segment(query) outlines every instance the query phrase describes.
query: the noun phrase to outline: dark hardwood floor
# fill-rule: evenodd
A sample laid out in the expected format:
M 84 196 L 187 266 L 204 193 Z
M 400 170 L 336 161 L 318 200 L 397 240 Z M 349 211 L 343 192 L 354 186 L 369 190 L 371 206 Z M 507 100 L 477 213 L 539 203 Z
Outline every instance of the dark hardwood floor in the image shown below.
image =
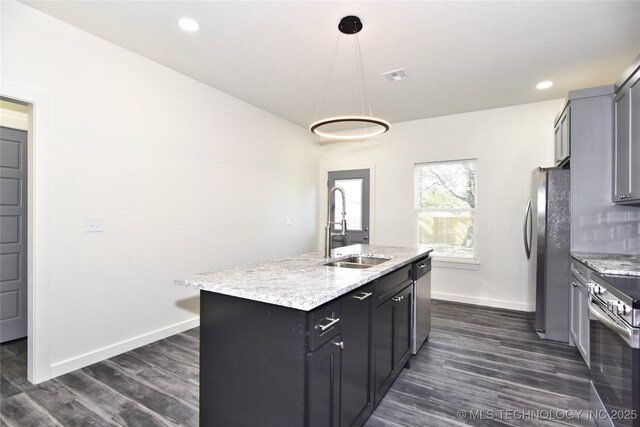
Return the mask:
M 432 338 L 411 361 L 411 368 L 404 370 L 367 423 L 368 427 L 387 426 L 512 425 L 523 426 L 554 425 L 594 425 L 589 421 L 572 419 L 580 410 L 587 411 L 589 407 L 588 371 L 575 348 L 538 339 L 522 313 L 434 301 Z M 196 426 L 198 422 L 198 378 L 199 332 L 196 328 L 34 386 L 26 382 L 26 339 L 0 345 L 0 427 L 9 426 Z M 540 418 L 564 415 L 563 420 L 545 420 Z M 460 418 L 457 411 L 464 411 L 466 418 Z
M 411 368 L 403 371 L 367 423 L 368 427 L 389 426 L 509 425 L 513 426 L 568 425 L 580 425 L 595 426 L 594 422 L 588 420 L 589 400 L 589 376 L 588 369 L 575 347 L 538 339 L 524 313 L 438 301 L 434 301 L 431 338 L 411 361 Z M 484 419 L 471 419 L 470 411 L 483 411 Z M 465 419 L 458 415 L 459 410 L 465 412 Z

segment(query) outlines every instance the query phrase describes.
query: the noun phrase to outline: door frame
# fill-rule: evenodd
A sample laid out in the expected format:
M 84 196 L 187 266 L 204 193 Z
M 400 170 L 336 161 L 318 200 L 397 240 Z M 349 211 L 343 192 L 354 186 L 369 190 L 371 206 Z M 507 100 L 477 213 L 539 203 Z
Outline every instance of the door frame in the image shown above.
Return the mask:
M 374 246 L 376 233 L 375 220 L 375 204 L 376 174 L 375 163 L 363 162 L 365 163 L 349 163 L 337 161 L 326 161 L 319 164 L 318 193 L 318 206 L 317 211 L 318 223 L 317 230 L 318 241 L 317 248 L 319 251 L 323 250 L 324 244 L 324 228 L 326 225 L 327 212 L 326 212 L 328 200 L 327 201 L 328 192 L 327 188 L 328 172 L 335 171 L 369 169 L 370 173 L 370 205 L 369 210 L 370 214 L 369 219 L 369 244 Z
M 29 120 L 27 149 L 28 153 L 27 220 L 28 235 L 27 264 L 28 321 L 27 352 L 27 379 L 35 384 L 51 379 L 51 254 L 52 239 L 51 232 L 52 203 L 51 166 L 52 159 L 51 138 L 51 95 L 4 81 L 1 81 L 0 96 L 26 104 L 29 108 Z

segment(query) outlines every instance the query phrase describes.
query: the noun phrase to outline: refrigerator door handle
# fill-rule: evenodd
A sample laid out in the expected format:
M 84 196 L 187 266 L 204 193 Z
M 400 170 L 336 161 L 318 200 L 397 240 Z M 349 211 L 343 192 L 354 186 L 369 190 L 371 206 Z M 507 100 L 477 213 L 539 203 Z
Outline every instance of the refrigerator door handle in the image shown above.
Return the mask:
M 531 216 L 532 199 L 529 199 L 525 212 L 523 228 L 523 232 L 525 252 L 528 260 L 529 258 L 530 260 L 531 250 L 530 233 L 528 233 L 528 229 L 530 229 L 531 225 L 529 221 Z

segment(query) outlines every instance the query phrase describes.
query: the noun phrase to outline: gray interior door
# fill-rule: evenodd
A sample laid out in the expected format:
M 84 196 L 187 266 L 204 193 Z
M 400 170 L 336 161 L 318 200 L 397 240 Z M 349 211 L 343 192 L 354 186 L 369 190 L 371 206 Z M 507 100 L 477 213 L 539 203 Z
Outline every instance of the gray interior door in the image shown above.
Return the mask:
M 332 247 L 339 247 L 354 244 L 368 244 L 369 240 L 370 196 L 370 173 L 369 169 L 334 171 L 328 172 L 328 190 L 334 186 L 338 186 L 344 189 L 346 197 L 346 206 L 347 236 L 332 236 Z M 337 191 L 334 198 L 331 202 L 331 220 L 335 222 L 336 216 L 336 207 L 337 205 L 338 222 L 341 218 L 341 194 Z M 333 230 L 337 233 L 340 229 L 340 225 L 336 225 Z
M 0 343 L 27 336 L 27 170 L 27 132 L 8 128 L 0 127 L 0 312 Z

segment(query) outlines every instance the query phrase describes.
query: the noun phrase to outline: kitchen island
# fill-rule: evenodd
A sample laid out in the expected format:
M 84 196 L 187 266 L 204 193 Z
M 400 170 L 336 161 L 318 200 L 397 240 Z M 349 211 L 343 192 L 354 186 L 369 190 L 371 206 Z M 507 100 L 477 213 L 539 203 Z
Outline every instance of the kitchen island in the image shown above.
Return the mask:
M 339 426 L 363 425 L 408 360 L 411 353 L 411 339 L 413 284 L 411 277 L 412 265 L 427 260 L 432 248 L 412 248 L 381 246 L 352 245 L 334 250 L 332 261 L 340 261 L 356 254 L 367 255 L 375 261 L 370 267 L 351 268 L 327 266 L 320 252 L 209 273 L 198 274 L 177 280 L 175 284 L 201 289 L 200 426 L 271 426 Z

